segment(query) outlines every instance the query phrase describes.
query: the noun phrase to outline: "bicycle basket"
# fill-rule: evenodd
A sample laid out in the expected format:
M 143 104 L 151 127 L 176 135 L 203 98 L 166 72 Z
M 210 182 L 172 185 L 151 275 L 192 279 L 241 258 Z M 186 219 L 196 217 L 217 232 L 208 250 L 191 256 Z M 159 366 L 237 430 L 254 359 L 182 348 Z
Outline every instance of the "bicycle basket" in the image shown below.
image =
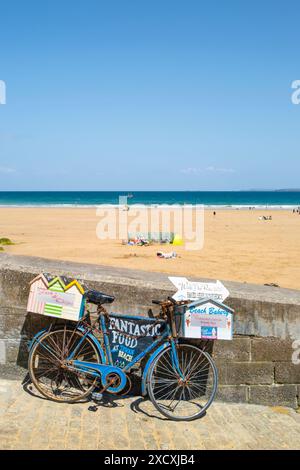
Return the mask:
M 231 340 L 233 335 L 233 315 L 234 311 L 229 307 L 221 303 L 209 298 L 202 298 L 186 305 L 175 307 L 175 322 L 178 335 L 185 338 L 206 339 L 215 340 L 219 339 L 226 340 Z
M 74 321 L 78 321 L 83 316 L 85 303 L 84 297 L 85 287 L 79 280 L 62 276 L 55 276 L 48 273 L 41 273 L 30 282 L 30 289 L 27 307 L 27 311 L 30 312 L 57 318 L 61 318 Z

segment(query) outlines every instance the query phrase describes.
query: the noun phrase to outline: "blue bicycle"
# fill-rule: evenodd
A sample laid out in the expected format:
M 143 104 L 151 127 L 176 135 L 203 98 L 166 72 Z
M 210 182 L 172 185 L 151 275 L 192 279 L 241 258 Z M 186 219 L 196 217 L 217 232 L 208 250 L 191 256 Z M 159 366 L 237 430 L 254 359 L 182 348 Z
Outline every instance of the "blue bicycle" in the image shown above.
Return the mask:
M 217 368 L 208 352 L 188 343 L 182 338 L 178 338 L 178 319 L 183 317 L 176 314 L 183 304 L 170 298 L 164 302 L 152 301 L 161 307 L 158 316 L 144 317 L 108 313 L 103 304 L 112 302 L 115 298 L 93 290 L 86 292 L 86 302 L 97 306 L 96 320 L 91 323 L 89 307 L 83 318 L 76 323 L 51 324 L 50 327 L 39 332 L 30 343 L 28 368 L 32 382 L 40 393 L 49 399 L 59 402 L 75 402 L 95 396 L 100 400 L 103 393 L 122 394 L 128 393 L 131 386 L 131 374 L 137 370 L 141 370 L 141 391 L 143 396 L 148 395 L 151 401 L 158 411 L 168 418 L 175 420 L 191 420 L 201 417 L 212 403 L 217 389 Z M 100 391 L 93 394 L 94 390 L 100 387 Z

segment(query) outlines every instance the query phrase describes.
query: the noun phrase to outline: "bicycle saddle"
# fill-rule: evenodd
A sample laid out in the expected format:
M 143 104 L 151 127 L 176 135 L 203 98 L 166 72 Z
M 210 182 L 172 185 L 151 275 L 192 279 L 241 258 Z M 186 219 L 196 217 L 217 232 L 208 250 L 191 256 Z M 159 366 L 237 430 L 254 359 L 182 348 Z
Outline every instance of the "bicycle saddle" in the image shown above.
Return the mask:
M 89 302 L 94 304 L 99 305 L 107 303 L 112 303 L 115 299 L 115 297 L 105 294 L 95 290 L 90 289 L 90 290 L 87 291 L 85 295 L 87 302 Z

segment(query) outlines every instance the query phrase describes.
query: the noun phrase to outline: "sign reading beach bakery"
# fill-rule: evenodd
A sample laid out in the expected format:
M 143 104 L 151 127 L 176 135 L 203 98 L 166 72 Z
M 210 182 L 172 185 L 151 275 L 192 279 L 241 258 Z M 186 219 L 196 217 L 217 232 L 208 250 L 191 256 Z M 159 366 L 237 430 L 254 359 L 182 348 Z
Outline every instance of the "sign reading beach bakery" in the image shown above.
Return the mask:
M 204 298 L 209 298 L 217 301 L 222 302 L 229 296 L 229 292 L 226 288 L 220 281 L 212 282 L 198 282 L 188 281 L 188 279 L 184 277 L 169 277 L 169 279 L 178 290 L 173 296 L 174 300 L 178 301 L 183 300 L 194 300 Z
M 189 338 L 214 339 L 231 340 L 233 332 L 233 310 L 227 306 L 214 300 L 206 299 L 207 300 L 197 301 L 189 305 L 184 315 L 184 336 Z

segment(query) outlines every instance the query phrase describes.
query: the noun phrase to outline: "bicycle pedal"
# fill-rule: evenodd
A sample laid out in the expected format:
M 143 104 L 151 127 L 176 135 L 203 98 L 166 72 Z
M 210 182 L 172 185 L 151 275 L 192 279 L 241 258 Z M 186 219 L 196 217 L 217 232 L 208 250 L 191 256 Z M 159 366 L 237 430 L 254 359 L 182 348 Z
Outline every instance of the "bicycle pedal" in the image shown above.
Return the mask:
M 101 401 L 103 397 L 103 395 L 104 394 L 95 392 L 93 393 L 92 394 L 92 399 L 95 401 Z
M 88 411 L 96 412 L 98 409 L 98 407 L 94 405 L 88 407 Z

